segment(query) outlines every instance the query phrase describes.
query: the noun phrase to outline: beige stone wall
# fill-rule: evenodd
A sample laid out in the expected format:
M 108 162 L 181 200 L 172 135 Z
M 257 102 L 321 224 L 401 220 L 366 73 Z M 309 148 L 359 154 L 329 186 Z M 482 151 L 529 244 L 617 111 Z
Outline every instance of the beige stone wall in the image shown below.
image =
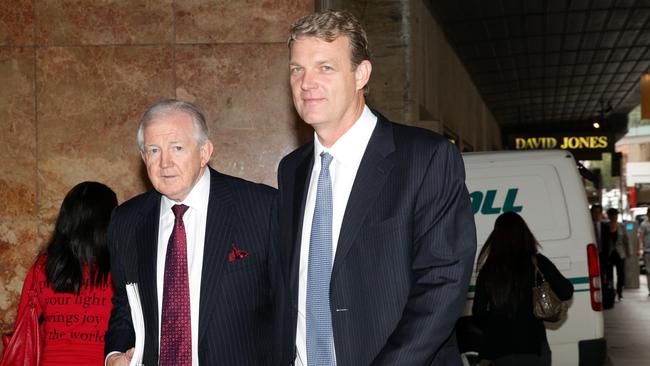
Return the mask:
M 361 16 L 368 37 L 373 58 L 372 60 L 373 68 L 369 88 L 370 92 L 367 103 L 391 120 L 402 123 L 410 124 L 412 120 L 412 110 L 413 104 L 409 102 L 410 92 L 407 77 L 409 67 L 407 55 L 409 44 L 409 39 L 405 25 L 407 10 L 401 1 L 387 0 L 378 0 L 371 3 L 365 2 L 365 7 Z
M 458 137 L 460 147 L 470 147 L 475 151 L 501 149 L 501 137 L 500 128 L 484 102 L 469 75 L 446 39 L 441 29 L 422 0 L 330 0 L 320 1 L 322 8 L 346 9 L 358 16 L 366 30 L 374 58 L 368 104 L 392 120 L 433 130 L 440 133 L 447 131 Z
M 455 52 L 451 47 L 439 25 L 421 0 L 403 0 L 409 2 L 409 13 L 408 20 L 410 32 L 410 41 L 409 56 L 412 60 L 411 74 L 409 78 L 411 91 L 409 101 L 416 105 L 411 109 L 419 113 L 411 116 L 416 125 L 423 120 L 439 121 L 439 132 L 448 131 L 459 137 L 461 148 L 471 147 L 475 151 L 501 149 L 500 128 Z
M 174 97 L 193 101 L 205 110 L 216 149 L 211 165 L 223 172 L 274 185 L 276 167 L 280 158 L 299 144 L 300 136 L 309 136 L 293 112 L 288 85 L 286 39 L 288 25 L 294 19 L 313 10 L 313 0 L 195 0 L 191 1 L 153 0 L 122 1 L 118 0 L 87 1 L 79 0 L 15 0 L 0 2 L 0 164 L 0 194 L 4 203 L 0 207 L 0 332 L 8 331 L 13 325 L 16 304 L 26 271 L 49 236 L 63 196 L 75 184 L 86 179 L 105 182 L 116 191 L 121 202 L 145 190 L 147 184 L 134 140 L 137 121 L 148 105 L 160 99 Z
M 381 113 L 386 117 L 396 122 L 411 124 L 413 103 L 409 103 L 410 94 L 409 83 L 407 79 L 409 65 L 407 56 L 409 45 L 409 32 L 406 21 L 408 14 L 408 6 L 404 0 L 321 0 L 316 2 L 318 9 L 326 9 L 347 10 L 357 17 L 366 31 L 372 55 L 372 63 L 373 67 L 369 84 L 369 93 L 366 100 L 368 105 Z

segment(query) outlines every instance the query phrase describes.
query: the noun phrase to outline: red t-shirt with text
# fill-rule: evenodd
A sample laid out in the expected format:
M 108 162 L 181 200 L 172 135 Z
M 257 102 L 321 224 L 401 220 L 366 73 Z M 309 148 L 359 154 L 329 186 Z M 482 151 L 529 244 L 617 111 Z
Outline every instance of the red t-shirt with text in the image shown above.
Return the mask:
M 89 287 L 89 268 L 84 265 L 84 283 L 78 295 L 67 293 L 56 293 L 47 284 L 44 266 L 46 261 L 46 255 L 41 255 L 30 269 L 25 280 L 18 311 L 18 317 L 24 311 L 28 302 L 29 290 L 35 281 L 40 306 L 42 311 L 45 340 L 42 365 L 103 365 L 104 336 L 108 327 L 108 323 L 112 306 L 111 299 L 113 292 L 110 276 L 106 285 L 99 287 Z

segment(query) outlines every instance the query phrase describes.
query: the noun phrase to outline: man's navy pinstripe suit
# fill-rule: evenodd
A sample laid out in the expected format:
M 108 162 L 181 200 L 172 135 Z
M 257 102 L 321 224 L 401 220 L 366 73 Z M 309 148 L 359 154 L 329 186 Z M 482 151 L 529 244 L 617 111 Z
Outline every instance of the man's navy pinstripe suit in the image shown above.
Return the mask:
M 276 276 L 279 272 L 273 249 L 277 242 L 277 222 L 274 212 L 276 192 L 270 187 L 221 174 L 210 168 L 211 176 L 200 293 L 198 355 L 200 365 L 221 365 L 254 366 L 278 364 L 273 352 L 273 342 L 279 339 L 273 332 L 276 298 L 282 281 Z M 156 265 L 159 215 L 161 195 L 154 190 L 125 202 L 115 210 L 108 232 L 112 266 L 112 276 L 116 291 L 109 329 L 106 335 L 106 350 L 123 352 L 134 345 L 134 335 L 124 285 L 129 282 L 138 282 L 146 327 L 144 365 L 158 365 L 159 347 L 157 298 L 156 281 Z M 233 261 L 227 259 L 234 243 L 238 249 L 248 252 L 247 257 Z
M 330 284 L 330 298 L 337 366 L 390 365 L 410 366 L 425 365 L 459 365 L 461 361 L 453 334 L 454 325 L 463 309 L 476 248 L 475 228 L 468 194 L 464 180 L 464 166 L 457 148 L 436 133 L 393 123 L 378 114 L 378 120 L 358 170 L 343 218 Z M 291 364 L 295 358 L 295 342 L 298 290 L 298 274 L 304 206 L 314 159 L 312 142 L 287 155 L 280 163 L 278 174 L 280 197 L 280 258 L 290 294 L 289 315 L 285 328 L 284 345 L 284 364 Z

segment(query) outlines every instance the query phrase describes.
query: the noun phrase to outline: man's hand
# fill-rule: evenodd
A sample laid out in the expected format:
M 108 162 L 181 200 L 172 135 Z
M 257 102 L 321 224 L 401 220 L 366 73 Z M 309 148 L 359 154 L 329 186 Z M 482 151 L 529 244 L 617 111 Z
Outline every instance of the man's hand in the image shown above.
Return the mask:
M 129 366 L 134 352 L 134 348 L 130 348 L 126 353 L 116 353 L 112 354 L 107 358 L 106 362 L 106 366 Z

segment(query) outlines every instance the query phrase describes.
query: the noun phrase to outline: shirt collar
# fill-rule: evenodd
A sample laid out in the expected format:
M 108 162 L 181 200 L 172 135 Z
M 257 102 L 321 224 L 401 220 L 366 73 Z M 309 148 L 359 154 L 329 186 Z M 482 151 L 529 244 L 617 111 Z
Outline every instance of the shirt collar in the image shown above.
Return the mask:
M 171 207 L 177 204 L 183 204 L 200 212 L 207 212 L 208 199 L 205 198 L 209 196 L 210 188 L 210 175 L 209 168 L 206 167 L 202 176 L 192 189 L 188 195 L 183 201 L 179 202 L 173 201 L 162 194 L 161 209 L 161 213 L 165 215 L 168 214 L 173 214 Z
M 345 165 L 358 166 L 363 156 L 368 142 L 377 123 L 377 118 L 372 112 L 366 104 L 362 113 L 358 120 L 328 149 L 321 144 L 315 132 L 314 135 L 314 151 L 315 155 L 319 160 L 321 152 L 326 151 L 332 155 L 335 160 Z

